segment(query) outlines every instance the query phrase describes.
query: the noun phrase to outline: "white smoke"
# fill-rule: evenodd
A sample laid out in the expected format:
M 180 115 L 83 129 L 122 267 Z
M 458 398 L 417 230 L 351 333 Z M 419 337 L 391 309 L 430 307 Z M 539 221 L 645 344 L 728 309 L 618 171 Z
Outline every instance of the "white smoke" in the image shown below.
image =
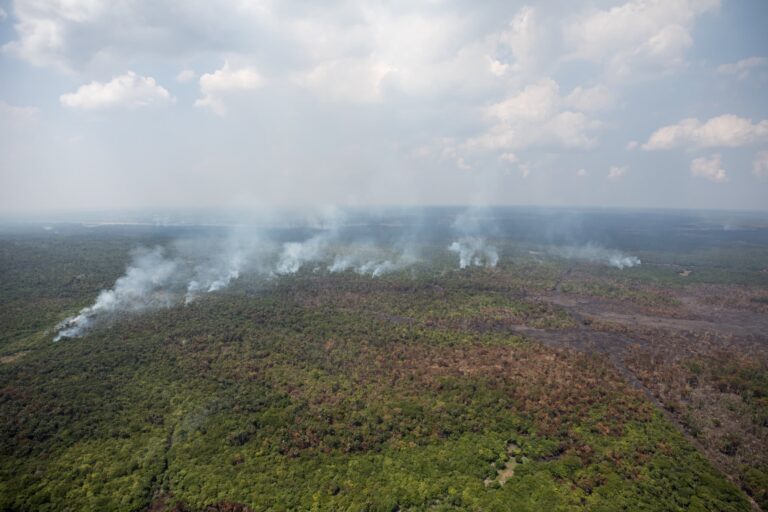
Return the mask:
M 189 282 L 187 286 L 187 292 L 185 298 L 185 304 L 188 304 L 195 300 L 200 294 L 218 291 L 228 286 L 231 281 L 238 278 L 246 261 L 245 254 L 240 250 L 236 250 L 232 252 L 224 254 L 220 257 L 211 265 L 197 265 L 195 268 L 195 275 Z
M 490 268 L 496 267 L 499 260 L 499 250 L 494 246 L 488 244 L 485 235 L 496 231 L 493 217 L 487 209 L 479 207 L 471 207 L 456 216 L 452 224 L 453 229 L 461 236 L 449 245 L 448 250 L 459 255 L 459 268 L 464 269 L 471 266 L 484 266 Z
M 456 216 L 453 221 L 451 227 L 458 233 L 465 235 L 473 235 L 477 236 L 484 235 L 490 235 L 497 232 L 496 219 L 492 211 L 487 208 L 478 206 L 474 206 L 466 209 Z
M 638 266 L 641 264 L 641 260 L 635 256 L 631 256 L 625 255 L 618 253 L 619 254 L 614 254 L 609 257 L 609 264 L 614 267 L 621 269 L 635 267 L 633 266 Z
M 316 215 L 310 216 L 306 221 L 306 226 L 324 231 L 302 242 L 287 242 L 283 244 L 274 272 L 279 275 L 292 274 L 298 272 L 305 264 L 326 260 L 329 256 L 329 250 L 332 243 L 337 239 L 340 229 L 344 226 L 346 218 L 344 213 L 335 206 L 327 206 Z
M 470 266 L 485 266 L 491 268 L 495 267 L 498 263 L 499 257 L 498 249 L 494 246 L 488 244 L 484 238 L 475 236 L 465 236 L 454 242 L 448 247 L 448 250 L 459 255 L 459 265 L 462 270 Z
M 608 249 L 591 244 L 580 246 L 570 246 L 553 248 L 549 252 L 554 255 L 569 259 L 573 259 L 586 261 L 608 265 L 620 269 L 629 268 L 641 265 L 641 260 L 637 257 L 625 254 L 618 250 Z
M 373 277 L 379 277 L 402 270 L 417 263 L 420 259 L 410 246 L 395 253 L 388 251 L 369 243 L 351 245 L 335 256 L 332 262 L 327 268 L 328 272 L 335 273 L 351 270 L 360 275 L 367 275 Z
M 337 235 L 336 229 L 313 236 L 302 242 L 287 242 L 278 247 L 270 242 L 259 241 L 251 236 L 243 239 L 231 238 L 212 251 L 211 246 L 216 240 L 200 239 L 178 241 L 174 245 L 175 258 L 167 257 L 163 247 L 137 250 L 124 275 L 118 279 L 112 289 L 101 291 L 93 305 L 82 309 L 79 313 L 62 321 L 56 328 L 55 342 L 64 338 L 81 336 L 93 325 L 114 315 L 168 307 L 178 304 L 188 305 L 201 295 L 225 289 L 246 270 L 262 275 L 282 275 L 296 273 L 305 265 L 312 263 L 325 266 L 329 272 L 339 272 L 350 269 L 359 274 L 377 277 L 400 270 L 417 262 L 418 258 L 408 250 L 397 253 L 387 252 L 369 245 L 352 244 L 346 253 L 331 260 L 330 248 Z
M 276 266 L 275 272 L 282 275 L 296 273 L 301 267 L 310 262 L 321 260 L 325 258 L 331 239 L 331 235 L 327 233 L 322 233 L 302 242 L 287 242 L 283 244 L 281 253 Z
M 253 232 L 234 232 L 218 246 L 216 251 L 211 251 L 211 244 L 217 240 L 190 241 L 187 246 L 177 243 L 177 247 L 182 254 L 193 253 L 191 259 L 196 262 L 187 286 L 187 291 L 184 303 L 189 304 L 201 294 L 215 292 L 226 288 L 233 280 L 238 279 L 248 264 L 252 267 L 254 263 L 264 259 L 264 255 L 257 253 L 258 249 L 266 246 Z M 253 268 L 258 271 L 262 269 Z
M 370 275 L 373 277 L 379 277 L 393 272 L 397 272 L 413 265 L 418 262 L 418 258 L 412 255 L 406 253 L 394 260 L 388 260 L 377 263 L 370 267 L 361 268 L 356 271 L 361 274 L 367 274 L 366 270 L 370 269 Z
M 58 341 L 63 338 L 80 336 L 97 319 L 119 312 L 138 312 L 143 310 L 171 306 L 174 300 L 173 294 L 168 289 L 173 284 L 178 267 L 178 261 L 166 258 L 161 246 L 150 250 L 142 249 L 135 251 L 133 259 L 124 276 L 119 278 L 112 289 L 101 291 L 94 304 L 81 310 L 77 315 L 67 318 L 57 326 L 57 334 L 53 341 Z
M 414 245 L 405 238 L 393 245 L 383 241 L 347 241 L 342 229 L 349 224 L 342 223 L 343 217 L 337 209 L 328 209 L 311 220 L 311 225 L 323 231 L 302 241 L 292 241 L 279 244 L 266 235 L 265 228 L 235 227 L 228 237 L 205 237 L 185 238 L 173 242 L 167 250 L 160 248 L 136 250 L 124 275 L 117 280 L 112 288 L 99 293 L 94 303 L 57 325 L 55 340 L 82 336 L 89 328 L 122 314 L 190 304 L 203 295 L 225 289 L 247 272 L 269 278 L 298 272 L 304 266 L 311 265 L 317 270 L 323 269 L 331 273 L 347 271 L 376 278 L 408 268 L 421 261 Z M 465 237 L 455 244 L 462 254 L 461 259 L 473 264 L 495 266 L 498 260 L 497 250 L 478 237 Z M 287 229 L 294 229 L 300 225 L 291 224 Z M 355 229 L 366 224 L 356 224 Z
M 63 338 L 82 336 L 87 329 L 100 321 L 119 314 L 170 307 L 177 304 L 189 304 L 201 295 L 224 289 L 240 276 L 246 266 L 254 259 L 256 240 L 252 237 L 231 237 L 227 239 L 197 239 L 177 241 L 174 245 L 174 257 L 167 256 L 165 248 L 141 249 L 134 251 L 132 260 L 123 276 L 118 279 L 112 289 L 101 291 L 93 305 L 83 309 L 76 315 L 66 319 L 58 325 L 54 342 Z M 217 244 L 212 251 L 211 244 Z
M 376 260 L 371 260 L 359 265 L 354 269 L 357 274 L 364 275 L 369 275 L 372 277 L 380 277 L 384 275 L 402 270 L 418 262 L 418 257 L 409 251 L 406 251 L 392 259 Z
M 355 272 L 361 275 L 369 275 L 373 277 L 379 277 L 385 274 L 397 271 L 402 267 L 396 262 L 388 260 L 384 260 L 382 261 L 369 261 L 355 268 Z

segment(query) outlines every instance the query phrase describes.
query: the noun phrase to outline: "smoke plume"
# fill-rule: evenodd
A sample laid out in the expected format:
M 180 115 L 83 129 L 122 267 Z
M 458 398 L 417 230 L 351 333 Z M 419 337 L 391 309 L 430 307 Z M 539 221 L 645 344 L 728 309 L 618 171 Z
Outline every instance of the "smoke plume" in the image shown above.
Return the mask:
M 483 266 L 492 268 L 497 265 L 499 258 L 499 252 L 496 247 L 488 244 L 484 235 L 496 231 L 493 219 L 488 212 L 480 208 L 470 208 L 456 216 L 452 225 L 453 230 L 463 235 L 448 247 L 449 251 L 459 255 L 459 268 L 464 269 L 470 266 Z
M 304 265 L 310 262 L 315 262 L 324 259 L 331 240 L 331 234 L 327 233 L 322 233 L 311 238 L 303 242 L 287 242 L 283 244 L 281 253 L 278 260 L 275 271 L 278 274 L 292 274 L 297 272 Z
M 367 275 L 374 278 L 402 270 L 417 263 L 420 259 L 412 249 L 407 248 L 396 254 L 388 254 L 382 249 L 369 245 L 351 246 L 344 254 L 336 255 L 333 261 L 327 268 L 332 273 L 351 270 L 360 275 Z
M 619 269 L 630 268 L 641 264 L 641 260 L 635 256 L 627 255 L 617 250 L 608 249 L 591 244 L 580 246 L 576 246 L 558 247 L 550 250 L 550 253 L 563 258 L 579 260 L 608 265 Z
M 218 291 L 228 286 L 231 281 L 238 278 L 245 262 L 245 256 L 242 251 L 238 250 L 221 256 L 213 265 L 196 265 L 194 277 L 189 281 L 185 298 L 185 304 L 189 304 L 202 293 L 208 293 Z
M 112 289 L 100 292 L 94 304 L 81 310 L 77 315 L 67 318 L 57 326 L 57 332 L 54 342 L 66 337 L 79 337 L 95 320 L 120 312 L 138 312 L 148 309 L 168 307 L 174 302 L 173 292 L 169 289 L 173 283 L 175 275 L 178 270 L 178 262 L 165 257 L 163 248 L 157 247 L 151 250 L 141 249 L 134 251 L 133 259 L 124 276 L 119 278 Z
M 487 244 L 486 240 L 482 237 L 466 236 L 452 243 L 448 248 L 448 250 L 459 255 L 459 268 L 464 269 L 470 266 L 485 266 L 491 268 L 497 265 L 499 258 L 498 251 L 496 247 Z

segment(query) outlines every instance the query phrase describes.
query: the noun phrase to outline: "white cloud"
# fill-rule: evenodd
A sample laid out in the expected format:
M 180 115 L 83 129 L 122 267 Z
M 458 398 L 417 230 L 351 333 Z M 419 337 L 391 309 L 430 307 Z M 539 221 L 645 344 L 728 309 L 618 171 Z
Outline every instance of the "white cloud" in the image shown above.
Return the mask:
M 176 81 L 183 83 L 189 82 L 197 77 L 196 71 L 189 69 L 185 69 L 178 73 L 176 77 Z
M 611 166 L 608 173 L 607 178 L 613 180 L 617 180 L 624 176 L 627 173 L 628 169 L 626 166 Z
M 60 101 L 63 106 L 71 108 L 94 109 L 104 109 L 118 107 L 134 108 L 157 105 L 166 105 L 175 101 L 174 97 L 151 77 L 137 76 L 132 70 L 124 74 L 116 77 L 106 83 L 102 83 L 95 81 L 79 87 L 76 92 L 60 95 Z
M 325 62 L 317 66 L 297 79 L 297 83 L 313 91 L 322 97 L 332 100 L 359 103 L 378 101 L 382 96 L 382 83 L 389 73 L 396 70 L 392 67 L 382 62 L 377 62 L 367 59 L 344 59 Z
M 68 50 L 72 28 L 88 25 L 97 19 L 108 9 L 110 2 L 103 0 L 52 0 L 48 1 L 26 0 L 17 0 L 14 4 L 14 10 L 18 21 L 14 26 L 18 38 L 4 45 L 2 49 L 37 65 L 51 65 L 61 68 L 66 68 L 63 56 Z
M 740 79 L 746 79 L 750 74 L 752 70 L 766 66 L 768 63 L 768 59 L 761 57 L 750 57 L 738 61 L 734 63 L 723 64 L 717 67 L 717 72 L 726 75 L 732 75 L 736 76 Z
M 7 14 L 5 10 L 1 7 L 0 8 L 0 22 L 4 21 L 7 17 Z
M 463 157 L 460 157 L 456 159 L 456 164 L 458 168 L 462 170 L 467 171 L 471 170 L 472 168 L 469 164 L 468 165 Z
M 715 154 L 707 158 L 703 157 L 694 159 L 691 163 L 690 169 L 693 176 L 704 178 L 711 181 L 720 183 L 728 181 L 727 173 L 722 167 L 721 155 Z
M 37 130 L 40 111 L 37 107 L 21 107 L 9 104 L 0 99 L 0 130 L 3 134 L 3 138 L 9 141 L 12 140 L 11 135 L 21 133 L 22 128 Z
M 753 161 L 752 171 L 754 175 L 760 178 L 768 178 L 768 151 L 760 151 L 755 157 Z
M 606 110 L 613 106 L 615 99 L 613 92 L 603 85 L 597 85 L 589 88 L 576 87 L 564 100 L 564 105 L 584 112 L 601 111 Z
M 463 147 L 472 150 L 478 149 L 491 150 L 513 150 L 533 146 L 553 146 L 571 148 L 586 148 L 594 146 L 597 142 L 591 133 L 599 127 L 600 123 L 591 119 L 583 113 L 563 109 L 565 101 L 560 97 L 558 84 L 553 79 L 545 79 L 531 85 L 486 109 L 486 116 L 492 123 L 490 128 L 484 133 L 467 141 Z
M 626 150 L 631 151 L 632 151 L 638 148 L 639 147 L 639 143 L 637 141 L 633 140 L 631 141 L 629 141 L 625 147 Z
M 508 152 L 501 154 L 499 158 L 503 161 L 512 164 L 518 163 L 519 161 L 518 157 L 513 153 L 509 152 Z
M 503 36 L 506 32 L 480 34 L 473 32 L 469 16 L 459 14 L 453 9 L 415 6 L 404 9 L 394 9 L 387 4 L 365 3 L 335 19 L 320 16 L 286 21 L 286 30 L 307 57 L 307 65 L 293 73 L 295 83 L 328 100 L 355 103 L 369 103 L 384 100 L 387 92 L 434 97 L 439 93 L 453 95 L 487 90 L 499 85 L 500 78 L 512 72 L 516 60 Z M 497 56 L 497 46 L 504 48 Z
M 218 115 L 224 115 L 228 111 L 223 99 L 228 94 L 256 89 L 263 84 L 263 80 L 255 68 L 246 66 L 235 69 L 231 68 L 229 62 L 226 60 L 222 68 L 212 73 L 203 74 L 199 81 L 202 97 L 194 102 L 197 107 L 209 108 Z
M 750 119 L 742 118 L 735 115 L 727 114 L 712 118 L 703 123 L 695 118 L 684 119 L 677 124 L 665 126 L 654 132 L 642 147 L 646 150 L 660 150 L 683 146 L 692 146 L 701 148 L 718 147 L 739 147 L 768 139 L 768 119 L 754 124 Z
M 36 121 L 39 114 L 39 109 L 35 107 L 25 106 L 15 106 L 0 100 L 0 119 L 9 120 L 14 123 L 19 122 L 25 123 L 26 122 L 32 122 Z
M 510 24 L 495 32 L 478 11 L 432 2 L 408 5 L 385 2 L 352 3 L 339 1 L 325 2 L 321 8 L 298 2 L 275 2 L 271 0 L 211 0 L 204 2 L 109 0 L 15 0 L 15 39 L 6 45 L 6 51 L 37 65 L 46 65 L 77 72 L 109 69 L 116 62 L 134 62 L 142 57 L 165 58 L 177 62 L 195 62 L 195 57 L 228 56 L 232 58 L 259 55 L 258 69 L 269 76 L 300 82 L 329 97 L 349 97 L 352 101 L 369 100 L 380 95 L 382 70 L 392 70 L 391 85 L 409 94 L 429 94 L 435 90 L 448 91 L 493 87 L 506 70 L 516 72 L 523 62 L 537 62 L 531 54 L 532 8 L 522 9 Z M 347 74 L 334 81 L 339 72 Z
M 537 48 L 542 38 L 542 34 L 537 21 L 537 15 L 535 9 L 529 6 L 524 6 L 517 13 L 509 24 L 508 28 L 494 37 L 503 51 L 501 52 L 511 56 L 511 62 L 502 64 L 505 72 L 510 71 L 517 74 L 530 72 L 538 65 L 537 56 Z
M 275 82 L 291 82 L 307 88 L 324 99 L 356 103 L 380 101 L 387 91 L 436 98 L 437 94 L 477 99 L 484 93 L 495 91 L 515 80 L 536 78 L 535 68 L 546 66 L 551 59 L 541 58 L 542 37 L 548 34 L 535 9 L 526 6 L 511 14 L 507 8 L 499 11 L 493 20 L 482 10 L 432 2 L 404 5 L 381 2 L 352 3 L 328 2 L 320 9 L 291 3 L 274 9 L 272 0 L 185 2 L 158 0 L 149 9 L 146 3 L 127 0 L 17 0 L 19 14 L 15 39 L 7 47 L 13 54 L 37 65 L 48 65 L 75 72 L 108 70 L 117 62 L 132 62 L 148 56 L 166 58 L 178 62 L 195 62 L 195 56 L 224 55 L 234 59 L 259 55 L 258 69 Z M 200 99 L 200 104 L 221 111 L 225 102 L 216 96 Z M 188 73 L 179 75 L 180 82 L 192 76 Z
M 189 62 L 197 56 L 248 54 L 277 28 L 272 26 L 271 0 L 213 0 L 203 1 L 156 0 L 151 2 L 131 0 L 13 0 L 15 39 L 2 46 L 4 51 L 33 64 L 76 73 L 121 71 L 127 62 L 134 63 L 143 58 L 148 58 L 156 63 L 159 58 L 168 58 L 172 63 Z
M 582 168 L 576 171 L 576 176 L 579 177 L 586 177 L 588 174 L 586 170 Z
M 570 57 L 605 64 L 609 73 L 618 78 L 628 77 L 636 68 L 657 68 L 666 69 L 684 64 L 685 51 L 693 44 L 691 33 L 694 20 L 698 15 L 719 7 L 719 0 L 632 0 L 622 5 L 603 10 L 593 9 L 575 18 L 565 27 L 564 34 L 567 46 L 573 49 Z
M 497 77 L 503 77 L 507 73 L 509 69 L 509 65 L 502 62 L 491 57 L 487 57 L 489 64 L 489 68 L 492 74 Z

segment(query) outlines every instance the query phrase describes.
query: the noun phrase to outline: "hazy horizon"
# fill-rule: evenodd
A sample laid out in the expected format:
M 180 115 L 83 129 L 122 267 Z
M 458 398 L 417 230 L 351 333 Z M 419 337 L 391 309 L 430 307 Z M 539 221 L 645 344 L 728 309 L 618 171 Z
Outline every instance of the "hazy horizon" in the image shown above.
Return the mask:
M 328 211 L 342 212 L 350 223 L 360 222 L 358 215 L 369 220 L 379 221 L 390 215 L 423 217 L 425 213 L 441 211 L 454 216 L 469 211 L 496 213 L 507 211 L 539 215 L 555 214 L 566 215 L 598 214 L 603 215 L 648 215 L 667 214 L 706 220 L 736 218 L 764 220 L 768 223 L 768 210 L 729 208 L 687 208 L 556 205 L 514 204 L 463 204 L 347 206 L 329 204 L 296 206 L 290 205 L 261 205 L 256 207 L 220 208 L 158 208 L 69 210 L 47 211 L 0 212 L 0 225 L 29 224 L 135 225 L 172 226 L 234 226 L 263 225 L 291 223 L 302 224 L 326 216 Z

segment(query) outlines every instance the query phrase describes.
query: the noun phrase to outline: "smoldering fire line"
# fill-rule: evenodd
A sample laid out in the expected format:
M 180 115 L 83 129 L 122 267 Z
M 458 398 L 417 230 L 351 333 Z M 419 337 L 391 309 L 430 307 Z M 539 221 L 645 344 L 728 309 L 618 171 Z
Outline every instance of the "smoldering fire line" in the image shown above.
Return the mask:
M 261 232 L 255 233 L 236 232 L 212 245 L 211 240 L 185 240 L 174 243 L 171 248 L 156 247 L 136 249 L 124 275 L 117 279 L 113 287 L 100 292 L 93 304 L 60 322 L 56 327 L 54 341 L 81 336 L 98 323 L 121 314 L 131 314 L 183 304 L 188 305 L 203 295 L 224 289 L 246 272 L 273 279 L 296 273 L 306 267 L 331 273 L 351 271 L 374 279 L 403 270 L 425 261 L 420 246 L 415 243 L 376 243 L 368 239 L 349 239 L 342 236 L 342 222 L 336 213 L 330 222 L 323 222 L 322 231 L 299 241 L 278 242 Z M 451 226 L 455 239 L 444 249 L 458 257 L 458 269 L 465 269 L 473 266 L 493 268 L 500 262 L 500 250 L 488 242 L 488 236 L 495 231 L 487 219 L 468 210 L 458 215 Z M 587 261 L 623 269 L 641 264 L 640 258 L 591 244 L 551 247 L 546 251 L 552 256 Z
M 352 270 L 358 274 L 377 278 L 406 268 L 421 260 L 413 249 L 405 249 L 395 254 L 378 247 L 354 244 L 346 246 L 343 252 L 333 252 L 331 248 L 332 234 L 323 233 L 301 242 L 285 242 L 281 246 L 269 241 L 245 243 L 231 240 L 218 249 L 215 256 L 186 253 L 170 256 L 164 247 L 136 249 L 124 275 L 119 278 L 111 289 L 101 291 L 94 303 L 58 324 L 54 341 L 81 336 L 93 325 L 103 319 L 122 313 L 137 313 L 148 310 L 170 307 L 180 303 L 189 304 L 202 295 L 226 288 L 246 270 L 270 278 L 296 273 L 311 263 L 332 273 Z
M 554 247 L 549 249 L 550 254 L 568 259 L 580 260 L 595 263 L 607 265 L 620 269 L 635 267 L 641 265 L 641 260 L 635 256 L 625 254 L 620 251 L 606 248 L 592 244 L 588 244 L 580 246 L 576 246 Z

